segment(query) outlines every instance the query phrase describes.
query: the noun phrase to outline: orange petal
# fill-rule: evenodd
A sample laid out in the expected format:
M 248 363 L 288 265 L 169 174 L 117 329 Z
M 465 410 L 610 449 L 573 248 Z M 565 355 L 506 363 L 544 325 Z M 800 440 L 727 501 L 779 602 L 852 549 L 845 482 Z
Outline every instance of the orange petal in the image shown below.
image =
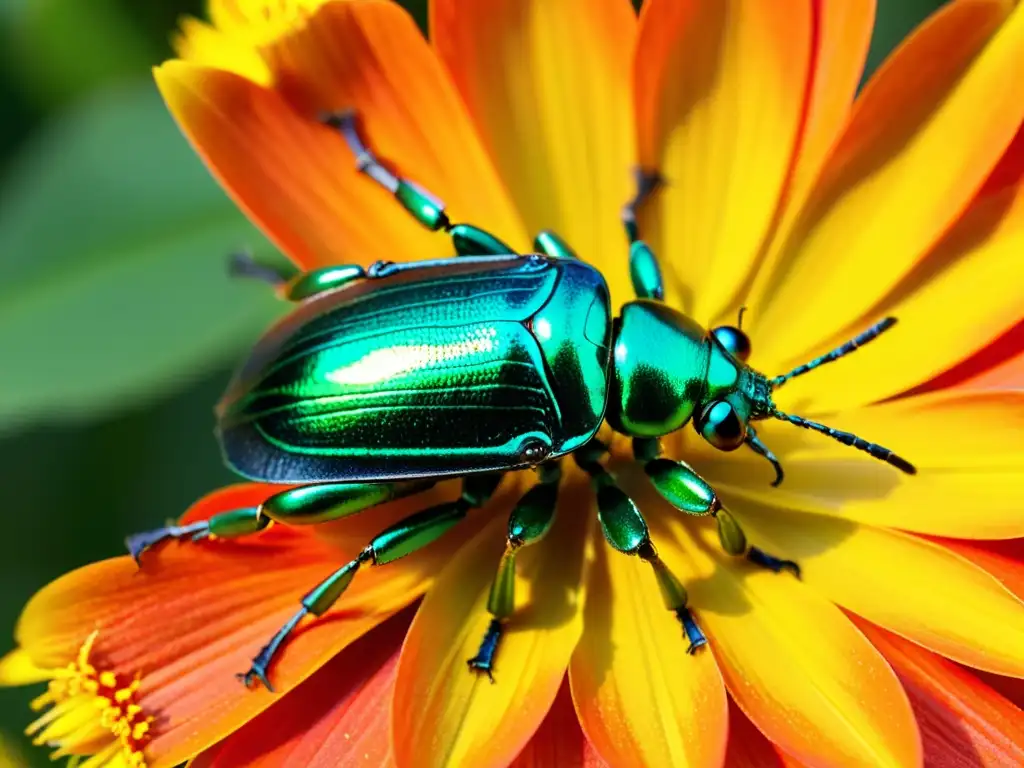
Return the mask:
M 179 523 L 184 524 L 205 519 L 224 511 L 257 506 L 273 495 L 294 486 L 251 482 L 242 482 L 220 488 L 208 494 L 192 504 L 180 518 Z
M 553 228 L 569 241 L 583 259 L 600 267 L 607 277 L 616 303 L 629 294 L 627 244 L 619 219 L 621 207 L 633 193 L 630 169 L 635 162 L 630 77 L 637 19 L 628 0 L 499 0 L 483 3 L 436 0 L 430 6 L 431 37 L 463 97 L 530 234 Z
M 812 0 L 814 24 L 814 43 L 812 50 L 811 75 L 798 151 L 795 157 L 787 197 L 787 206 L 792 207 L 803 201 L 843 128 L 848 117 L 865 65 L 875 20 L 876 0 L 865 0 L 853 3 L 836 3 L 825 0 Z
M 572 692 L 584 731 L 599 754 L 613 766 L 720 766 L 724 758 L 727 733 L 727 696 L 712 654 L 686 655 L 686 640 L 676 616 L 664 608 L 651 568 L 637 559 L 613 552 L 603 540 L 598 540 L 596 562 L 591 572 L 583 636 L 570 664 Z M 686 582 L 686 572 L 676 572 Z
M 1024 710 L 1024 679 L 998 675 L 978 670 L 971 670 L 980 679 L 1020 709 Z
M 779 404 L 796 403 L 809 410 L 842 409 L 877 400 L 921 384 L 980 350 L 1018 323 L 1024 314 L 1024 301 L 1018 287 L 1024 280 L 1024 259 L 1019 258 L 1024 242 L 1024 186 L 1018 186 L 981 198 L 906 281 L 873 311 L 875 318 L 892 314 L 900 323 L 878 340 L 858 351 L 849 364 L 831 365 L 793 382 L 778 394 Z
M 950 539 L 942 539 L 937 542 L 983 568 L 997 579 L 1020 599 L 1024 601 L 1024 539 L 1018 539 L 1002 541 L 958 541 Z
M 804 0 L 775 3 L 711 0 L 649 0 L 642 11 L 636 63 L 636 105 L 641 166 L 661 172 L 668 182 L 643 217 L 643 233 L 662 257 L 668 283 L 677 291 L 678 299 L 701 323 L 716 318 L 731 302 L 757 256 L 779 203 L 800 129 L 812 58 L 813 17 L 811 4 Z
M 192 768 L 247 768 L 273 768 L 277 766 L 302 766 L 306 768 L 332 768 L 342 765 L 393 767 L 390 745 L 390 705 L 401 644 L 412 613 L 406 610 L 366 634 L 328 662 L 274 707 L 250 721 L 221 744 L 198 758 Z
M 937 376 L 901 395 L 905 397 L 947 389 L 1017 389 L 1024 380 L 1024 318 L 990 343 Z
M 839 609 L 808 585 L 784 574 L 775 574 L 722 554 L 713 527 L 705 522 L 685 526 L 669 517 L 673 537 L 659 541 L 659 549 L 669 566 L 691 574 L 688 586 L 698 622 L 708 635 L 709 646 L 721 669 L 730 693 L 744 712 L 771 741 L 798 759 L 814 765 L 912 766 L 921 764 L 920 738 L 907 698 L 889 666 Z
M 387 192 L 356 171 L 355 160 L 342 138 L 316 120 L 320 112 L 356 108 L 366 139 L 378 156 L 446 201 L 455 219 L 473 221 L 522 246 L 518 221 L 450 81 L 408 14 L 396 4 L 374 0 L 328 3 L 293 31 L 263 47 L 279 81 L 284 66 L 288 75 L 274 92 L 232 73 L 178 61 L 157 68 L 156 80 L 172 112 L 207 164 L 235 200 L 283 251 L 302 267 L 348 262 L 367 263 L 377 259 L 400 260 L 451 253 L 450 243 L 418 226 Z
M 965 387 L 980 389 L 1009 389 L 1014 388 L 1019 389 L 1024 387 L 1024 351 L 993 366 L 983 370 L 963 383 Z M 1020 323 L 1019 327 L 1024 330 L 1024 323 Z
M 729 737 L 724 766 L 728 768 L 797 768 L 803 764 L 779 751 L 758 729 L 735 703 L 730 697 L 729 704 Z
M 258 535 L 242 539 L 167 545 L 145 554 L 141 571 L 128 556 L 104 561 L 68 574 L 40 591 L 28 604 L 18 624 L 17 639 L 38 666 L 60 667 L 74 656 L 90 631 L 99 630 L 93 654 L 105 668 L 127 677 L 142 674 L 141 703 L 147 713 L 157 716 L 153 739 L 145 748 L 153 766 L 175 765 L 220 740 L 280 698 L 263 689 L 248 691 L 233 676 L 246 670 L 253 655 L 298 608 L 300 596 L 362 548 L 344 535 L 329 538 L 309 529 L 274 526 Z M 270 673 L 279 691 L 290 690 L 354 640 L 419 596 L 454 548 L 475 529 L 471 523 L 430 548 L 384 568 L 367 568 L 325 618 L 305 624 L 294 633 Z M 372 512 L 380 528 L 419 507 L 441 499 L 438 490 Z M 220 494 L 221 501 L 255 493 L 252 485 Z M 202 506 L 207 514 L 218 510 L 207 500 Z M 333 524 L 343 530 L 348 520 Z
M 926 764 L 935 768 L 953 768 L 970 765 L 999 767 L 1024 764 L 1024 713 L 973 675 L 954 664 L 866 621 L 855 619 L 855 623 L 891 664 L 908 694 L 921 730 Z
M 805 514 L 733 498 L 723 492 L 753 543 L 777 555 L 798 561 L 802 569 L 804 582 L 834 602 L 898 634 L 964 664 L 1003 674 L 1024 676 L 1024 604 L 990 574 L 942 546 L 908 534 L 839 520 L 828 516 Z
M 1024 536 L 1024 519 L 1019 512 L 1024 500 L 1024 445 L 1019 438 L 1024 425 L 1024 392 L 975 392 L 959 389 L 918 396 L 822 417 L 827 425 L 849 431 L 894 450 L 918 467 L 918 474 L 909 477 L 871 457 L 822 436 L 774 420 L 758 426 L 758 435 L 777 453 L 787 475 L 780 488 L 771 488 L 772 467 L 752 451 L 726 457 L 695 445 L 696 464 L 712 481 L 733 487 L 745 497 L 768 504 L 835 516 L 841 519 L 937 535 L 967 538 L 999 538 Z
M 995 193 L 1007 188 L 1018 186 L 1024 179 L 1024 124 L 1018 128 L 1016 136 L 988 178 L 980 194 L 983 196 Z
M 581 605 L 588 517 L 577 512 L 583 505 L 578 486 L 576 495 L 561 500 L 559 515 L 546 539 L 521 550 L 517 558 L 516 593 L 517 609 L 500 644 L 494 674 L 497 684 L 467 669 L 466 661 L 475 655 L 491 620 L 485 606 L 503 547 L 507 523 L 502 510 L 495 510 L 490 525 L 448 564 L 423 602 L 410 629 L 399 666 L 393 709 L 395 758 L 400 766 L 463 765 L 484 766 L 505 765 L 521 750 L 539 726 L 553 703 L 582 629 Z
M 751 303 L 760 309 L 754 318 L 756 329 L 771 329 L 757 338 L 755 347 L 772 368 L 834 338 L 855 323 L 907 273 L 957 220 L 1011 142 L 1024 115 L 1024 81 L 1013 76 L 1024 53 L 1024 12 L 1005 0 L 960 0 L 941 9 L 895 52 L 857 99 L 849 125 L 822 173 L 813 195 L 782 247 L 777 269 L 756 290 Z
M 567 678 L 565 678 L 556 698 L 543 722 L 526 746 L 511 764 L 511 768 L 608 768 L 608 764 L 604 762 L 587 739 L 582 730 L 574 707 Z

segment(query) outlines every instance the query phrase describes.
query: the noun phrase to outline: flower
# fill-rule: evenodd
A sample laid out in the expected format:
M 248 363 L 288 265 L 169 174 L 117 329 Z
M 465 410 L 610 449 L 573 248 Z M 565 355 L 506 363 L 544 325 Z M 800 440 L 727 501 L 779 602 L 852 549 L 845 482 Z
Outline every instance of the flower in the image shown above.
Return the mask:
M 601 540 L 585 475 L 569 470 L 552 533 L 520 556 L 518 613 L 499 651 L 495 685 L 465 670 L 489 621 L 486 597 L 502 549 L 507 511 L 529 479 L 511 477 L 492 503 L 436 544 L 385 567 L 364 569 L 331 612 L 294 633 L 271 671 L 278 693 L 246 689 L 231 678 L 294 611 L 302 594 L 398 517 L 454 493 L 450 484 L 367 514 L 312 528 L 278 526 L 239 540 L 168 544 L 147 554 L 140 573 L 127 556 L 87 566 L 42 589 L 26 607 L 0 677 L 7 684 L 49 679 L 47 711 L 31 730 L 63 754 L 95 754 L 87 764 L 171 766 L 198 754 L 194 766 L 285 765 L 674 765 L 1007 765 L 1024 763 L 1024 515 L 1022 247 L 1024 240 L 1024 79 L 1024 9 L 999 1 L 952 1 L 904 42 L 855 98 L 873 22 L 872 3 L 778 3 L 648 0 L 638 20 L 627 0 L 434 0 L 429 45 L 400 7 L 384 0 L 210 0 L 210 24 L 186 19 L 176 42 L 181 58 L 156 69 L 157 84 L 187 136 L 238 204 L 299 267 L 442 256 L 451 245 L 417 225 L 386 192 L 358 173 L 344 141 L 317 116 L 354 107 L 375 154 L 446 201 L 452 216 L 487 228 L 522 252 L 539 229 L 553 228 L 607 276 L 616 306 L 631 296 L 619 210 L 632 193 L 630 168 L 657 169 L 667 182 L 641 211 L 640 230 L 661 258 L 669 300 L 710 328 L 747 305 L 754 367 L 772 375 L 832 347 L 887 313 L 901 320 L 883 339 L 778 391 L 779 404 L 892 447 L 917 464 L 914 478 L 814 434 L 769 421 L 758 430 L 786 466 L 786 482 L 773 489 L 771 467 L 753 452 L 719 453 L 686 432 L 665 445 L 707 477 L 756 545 L 801 564 L 801 581 L 722 554 L 711 520 L 684 518 L 632 476 L 627 450 L 615 444 L 609 464 L 645 513 L 662 559 L 683 579 L 709 645 L 692 657 L 645 564 L 612 551 Z M 183 520 L 260 503 L 281 487 L 245 483 L 207 496 Z

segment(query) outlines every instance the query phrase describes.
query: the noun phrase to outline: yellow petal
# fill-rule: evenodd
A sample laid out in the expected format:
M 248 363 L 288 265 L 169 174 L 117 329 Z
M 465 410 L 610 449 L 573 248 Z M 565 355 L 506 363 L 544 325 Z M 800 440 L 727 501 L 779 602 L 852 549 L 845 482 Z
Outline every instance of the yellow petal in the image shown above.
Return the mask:
M 334 0 L 256 0 L 207 0 L 206 5 L 208 15 L 215 27 L 234 38 L 264 42 L 296 26 L 317 9 Z
M 979 199 L 945 239 L 885 302 L 872 311 L 879 317 L 893 314 L 900 322 L 882 337 L 856 352 L 850 360 L 831 365 L 788 383 L 777 398 L 779 403 L 801 403 L 804 408 L 815 410 L 840 409 L 878 400 L 921 384 L 986 346 L 1020 321 L 1024 313 L 1024 296 L 1019 288 L 1024 282 L 1024 186 L 1015 186 Z
M 11 686 L 19 686 L 49 680 L 53 674 L 48 670 L 37 665 L 26 650 L 19 648 L 15 648 L 0 659 L 0 686 L 6 687 Z
M 990 574 L 1020 599 L 1024 601 L 1024 539 L 978 542 L 965 541 L 952 539 L 935 539 L 935 542 L 964 557 Z
M 521 550 L 517 557 L 516 592 L 517 609 L 498 648 L 494 670 L 495 684 L 468 669 L 466 661 L 475 655 L 491 620 L 485 606 L 503 547 L 507 526 L 505 510 L 494 509 L 494 520 L 450 561 L 426 596 L 409 631 L 400 660 L 393 705 L 395 761 L 400 766 L 422 767 L 452 765 L 492 766 L 507 765 L 528 742 L 555 700 L 571 655 L 581 633 L 586 532 L 592 520 L 577 511 L 584 501 L 578 492 L 560 501 L 560 513 L 546 539 Z
M 759 286 L 750 302 L 758 310 L 752 319 L 763 332 L 755 341 L 762 359 L 774 364 L 802 355 L 814 346 L 828 342 L 858 320 L 910 270 L 957 220 L 1013 138 L 1024 114 L 1024 79 L 1015 76 L 1024 52 L 1024 11 L 1003 0 L 961 0 L 946 7 L 909 38 L 876 75 L 855 104 L 853 116 L 806 207 L 784 243 L 776 271 Z
M 632 194 L 631 168 L 635 162 L 630 74 L 637 19 L 628 0 L 498 0 L 486 3 L 441 0 L 431 3 L 430 33 L 458 88 L 531 235 L 545 228 L 555 229 L 569 241 L 583 259 L 602 268 L 619 303 L 629 295 L 627 244 L 619 219 L 621 207 Z
M 897 452 L 917 467 L 919 473 L 910 477 L 863 453 L 816 434 L 773 420 L 758 426 L 758 435 L 779 457 L 787 475 L 779 489 L 768 485 L 774 475 L 770 465 L 751 451 L 741 451 L 727 458 L 694 444 L 695 464 L 720 488 L 728 487 L 746 498 L 778 506 L 836 516 L 842 519 L 924 533 L 961 538 L 1010 538 L 1024 535 L 1024 517 L 1020 513 L 1024 500 L 1024 444 L 1019 440 L 1024 423 L 1024 392 L 953 390 L 889 402 L 821 418 L 830 426 L 855 433 Z
M 967 391 L 954 389 L 891 401 L 867 407 L 842 412 L 828 417 L 830 426 L 849 431 L 894 448 L 921 468 L 934 469 L 1019 467 L 1024 463 L 1024 443 L 1020 439 L 1024 425 L 1024 391 Z M 804 450 L 794 450 L 793 457 L 849 457 L 850 449 L 833 440 L 802 441 Z M 771 433 L 793 431 L 787 424 L 771 424 Z
M 687 642 L 676 616 L 664 608 L 651 568 L 638 559 L 615 552 L 600 538 L 596 547 L 598 555 L 590 578 L 583 636 L 573 656 L 570 673 L 573 696 L 584 731 L 599 754 L 611 765 L 624 767 L 679 766 L 713 766 L 723 764 L 728 728 L 727 700 L 721 676 L 711 653 L 686 654 Z M 685 581 L 689 573 L 676 573 Z
M 180 24 L 180 31 L 172 38 L 172 45 L 180 58 L 195 64 L 233 72 L 263 86 L 269 86 L 273 78 L 270 69 L 254 47 L 214 27 L 196 19 L 186 17 Z
M 718 315 L 732 299 L 754 261 L 777 208 L 797 140 L 809 77 L 812 45 L 812 8 L 805 0 L 766 3 L 759 0 L 700 0 L 684 3 L 673 0 L 651 0 L 642 13 L 636 63 L 636 101 L 641 165 L 664 174 L 667 184 L 641 219 L 642 232 L 662 258 L 668 284 L 688 311 L 703 323 Z
M 952 659 L 976 668 L 1007 675 L 1024 676 L 1024 604 L 987 572 L 941 546 L 910 534 L 735 500 L 732 508 L 746 529 L 751 541 L 774 554 L 799 561 L 805 583 L 836 603 L 892 631 Z
M 706 633 L 731 695 L 761 731 L 786 752 L 811 765 L 838 766 L 889 766 L 902 768 L 921 764 L 921 742 L 909 703 L 891 668 L 837 607 L 814 590 L 789 575 L 772 573 L 741 560 L 722 555 L 712 524 L 686 525 L 673 519 L 669 526 L 674 535 L 658 544 L 667 564 L 695 575 L 688 585 L 698 621 Z

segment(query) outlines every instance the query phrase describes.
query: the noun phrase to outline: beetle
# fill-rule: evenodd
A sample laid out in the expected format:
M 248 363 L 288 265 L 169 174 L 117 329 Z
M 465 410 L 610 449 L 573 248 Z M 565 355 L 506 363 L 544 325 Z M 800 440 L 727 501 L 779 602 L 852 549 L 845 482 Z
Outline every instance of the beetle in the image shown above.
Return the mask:
M 138 561 L 145 550 L 167 539 L 228 538 L 258 532 L 274 521 L 295 526 L 334 520 L 421 491 L 443 478 L 461 478 L 461 497 L 412 514 L 375 536 L 360 553 L 303 596 L 299 610 L 260 651 L 241 678 L 248 687 L 258 680 L 272 690 L 267 671 L 284 641 L 306 615 L 321 616 L 336 602 L 362 567 L 385 565 L 434 541 L 493 495 L 504 473 L 536 467 L 539 479 L 515 505 L 487 605 L 492 620 L 469 667 L 491 677 L 501 637 L 515 610 L 516 552 L 540 540 L 551 526 L 557 504 L 561 457 L 570 456 L 592 478 L 603 535 L 614 550 L 639 557 L 652 567 L 666 607 L 678 617 L 693 653 L 707 641 L 689 610 L 685 586 L 660 559 L 641 512 L 600 461 L 608 448 L 595 436 L 605 421 L 615 433 L 632 438 L 634 455 L 657 492 L 682 513 L 714 516 L 723 549 L 773 570 L 799 572 L 798 565 L 748 545 L 745 534 L 708 483 L 684 463 L 661 457 L 658 440 L 691 424 L 713 447 L 728 452 L 746 445 L 773 464 L 778 485 L 784 477 L 779 460 L 759 438 L 752 422 L 773 417 L 824 434 L 913 475 L 915 467 L 892 451 L 851 434 L 777 410 L 771 393 L 791 379 L 845 356 L 894 325 L 888 317 L 835 350 L 778 377 L 768 378 L 746 364 L 751 347 L 741 323 L 709 330 L 665 303 L 662 277 L 655 253 L 641 238 L 635 214 L 659 184 L 656 175 L 638 173 L 636 195 L 622 208 L 635 298 L 613 316 L 606 280 L 553 231 L 539 233 L 533 254 L 520 254 L 481 227 L 451 222 L 442 203 L 424 189 L 388 170 L 362 141 L 354 112 L 343 112 L 323 120 L 347 142 L 361 171 L 386 189 L 425 227 L 449 234 L 457 256 L 436 261 L 329 267 L 289 278 L 245 256 L 234 257 L 233 271 L 270 281 L 281 296 L 299 306 L 267 332 L 235 374 L 217 408 L 217 434 L 226 464 L 239 474 L 255 481 L 296 484 L 254 508 L 233 510 L 187 525 L 172 525 L 127 537 L 127 548 Z

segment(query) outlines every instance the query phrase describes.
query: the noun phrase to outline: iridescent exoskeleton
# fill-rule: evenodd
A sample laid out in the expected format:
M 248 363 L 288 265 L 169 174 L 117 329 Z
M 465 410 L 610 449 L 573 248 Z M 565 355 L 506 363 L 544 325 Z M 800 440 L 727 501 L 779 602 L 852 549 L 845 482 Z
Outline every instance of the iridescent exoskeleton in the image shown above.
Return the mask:
M 544 537 L 554 519 L 561 476 L 560 459 L 569 455 L 592 478 L 604 537 L 614 549 L 650 563 L 667 609 L 679 618 L 693 652 L 707 641 L 688 609 L 686 588 L 658 556 L 642 514 L 602 462 L 608 448 L 596 437 L 602 424 L 633 440 L 633 454 L 660 495 L 685 514 L 714 516 L 724 550 L 776 571 L 787 569 L 799 576 L 799 567 L 752 546 L 709 484 L 686 464 L 661 457 L 658 439 L 690 424 L 714 447 L 727 452 L 747 445 L 773 464 L 778 484 L 784 478 L 780 462 L 758 436 L 753 422 L 776 418 L 825 434 L 912 474 L 915 468 L 890 450 L 856 436 L 777 410 L 771 393 L 792 378 L 845 355 L 878 336 L 896 321 L 887 318 L 837 349 L 780 377 L 768 378 L 746 364 L 751 344 L 740 324 L 708 330 L 663 302 L 663 283 L 656 255 L 640 237 L 635 212 L 657 186 L 657 176 L 638 173 L 636 196 L 623 209 L 635 298 L 613 313 L 605 279 L 553 231 L 539 233 L 534 253 L 521 255 L 482 228 L 450 222 L 443 205 L 430 194 L 386 169 L 363 142 L 351 112 L 325 119 L 350 146 L 360 170 L 386 188 L 423 226 L 449 234 L 457 256 L 439 261 L 331 267 L 289 278 L 241 256 L 234 261 L 236 271 L 266 279 L 298 307 L 261 338 L 236 374 L 218 407 L 218 437 L 228 466 L 255 481 L 299 484 L 255 508 L 230 511 L 189 525 L 171 526 L 128 537 L 133 556 L 167 538 L 235 537 L 261 530 L 274 521 L 295 526 L 334 520 L 423 490 L 442 478 L 462 478 L 460 498 L 422 510 L 389 527 L 303 598 L 299 610 L 257 655 L 243 680 L 267 684 L 270 662 L 299 620 L 327 612 L 364 565 L 383 565 L 429 544 L 490 498 L 506 472 L 535 468 L 539 477 L 511 512 L 505 552 L 499 563 L 487 605 L 493 620 L 469 668 L 491 675 L 504 628 L 513 616 L 516 553 Z

